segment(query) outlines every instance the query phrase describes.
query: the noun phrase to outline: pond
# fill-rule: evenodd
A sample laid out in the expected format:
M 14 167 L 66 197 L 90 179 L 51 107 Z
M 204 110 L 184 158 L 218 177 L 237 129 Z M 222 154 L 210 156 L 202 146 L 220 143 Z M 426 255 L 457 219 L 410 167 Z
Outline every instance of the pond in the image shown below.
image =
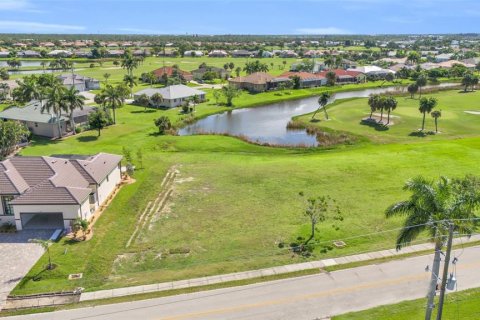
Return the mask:
M 21 63 L 21 67 L 40 67 L 42 61 L 37 61 L 29 60 L 23 61 L 25 60 L 19 60 Z M 0 61 L 0 67 L 9 67 L 7 61 Z M 49 62 L 47 60 L 47 66 Z
M 198 121 L 179 130 L 179 135 L 212 134 L 226 134 L 234 136 L 240 136 L 254 143 L 282 146 L 299 147 L 314 147 L 319 145 L 315 135 L 308 134 L 305 130 L 291 130 L 287 129 L 287 124 L 293 117 L 312 112 L 318 108 L 318 97 L 310 97 L 297 100 L 286 101 L 253 108 L 236 109 L 219 114 L 212 115 Z M 338 99 L 359 98 L 365 98 L 372 94 L 380 94 L 397 90 L 402 90 L 406 91 L 406 87 L 389 87 L 387 88 L 378 88 L 336 93 L 330 103 Z M 436 86 L 428 86 L 425 88 L 438 87 L 447 87 L 459 85 L 452 83 L 443 83 Z

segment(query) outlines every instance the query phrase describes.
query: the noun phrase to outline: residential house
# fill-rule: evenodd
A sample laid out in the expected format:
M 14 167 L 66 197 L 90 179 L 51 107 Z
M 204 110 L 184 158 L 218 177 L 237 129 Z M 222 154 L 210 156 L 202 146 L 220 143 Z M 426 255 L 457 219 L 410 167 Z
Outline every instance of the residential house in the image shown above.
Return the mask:
M 270 58 L 274 57 L 274 53 L 273 52 L 264 50 L 263 52 L 262 50 L 262 58 Z
M 341 69 L 331 69 L 333 70 L 319 72 L 321 73 L 318 74 L 326 78 L 328 77 L 326 76 L 328 72 L 334 72 L 336 76 L 336 83 L 340 84 L 357 83 L 361 83 L 366 81 L 366 75 L 360 72 L 356 71 L 349 71 Z
M 110 57 L 120 57 L 124 55 L 125 51 L 123 50 L 117 49 L 119 50 L 115 49 L 109 49 L 111 50 L 107 50 L 107 56 Z
M 35 135 L 51 138 L 59 138 L 59 128 L 56 115 L 51 112 L 42 109 L 40 101 L 33 101 L 22 107 L 11 107 L 6 109 L 0 113 L 0 119 L 5 121 L 10 120 L 18 121 L 26 125 L 27 128 Z M 95 110 L 92 107 L 84 106 L 83 110 L 79 109 L 75 110 L 73 115 L 76 126 L 88 123 L 88 115 Z M 72 129 L 68 115 L 62 113 L 59 120 L 62 136 L 72 131 Z
M 102 153 L 92 156 L 59 156 L 13 157 L 0 162 L 0 223 L 11 223 L 16 225 L 17 230 L 30 229 L 67 229 L 71 227 L 76 219 L 90 219 L 97 208 L 105 203 L 121 181 L 121 171 L 120 162 L 122 157 L 118 155 Z
M 228 53 L 226 51 L 222 50 L 213 50 L 207 54 L 209 55 L 207 56 L 212 57 L 227 57 L 228 55 Z
M 73 54 L 75 57 L 84 58 L 90 58 L 92 57 L 92 53 L 91 51 L 75 50 L 73 53 Z
M 0 84 L 6 84 L 8 87 L 8 89 L 0 89 L 0 91 L 3 95 L 5 92 L 5 98 L 10 99 L 12 98 L 11 94 L 15 88 L 19 87 L 17 80 L 0 80 Z
M 226 70 L 223 68 L 214 67 L 210 66 L 205 66 L 192 71 L 191 72 L 193 76 L 193 79 L 199 81 L 203 80 L 203 76 L 208 72 L 213 72 L 217 74 L 217 78 L 226 79 L 230 76 L 230 72 Z
M 8 58 L 10 54 L 10 52 L 8 51 L 0 51 L 0 58 Z
M 231 56 L 236 58 L 243 57 L 253 57 L 254 55 L 255 54 L 251 52 L 246 50 L 234 50 L 231 52 Z
M 54 51 L 50 51 L 47 55 L 51 57 L 68 57 L 72 55 L 72 52 L 68 50 L 52 50 Z
M 161 81 L 165 74 L 169 77 L 177 76 L 182 77 L 185 81 L 189 81 L 193 80 L 193 77 L 191 73 L 180 69 L 169 66 L 166 66 L 152 71 L 155 76 L 156 76 L 157 80 Z
M 188 50 L 190 51 L 185 51 L 184 53 L 184 57 L 200 57 L 204 55 L 205 54 L 201 51 L 197 50 Z
M 63 74 L 58 76 L 61 82 L 65 87 L 70 88 L 73 86 L 78 90 L 82 92 L 83 91 L 100 89 L 100 81 L 96 79 L 76 74 Z
M 285 78 L 290 79 L 294 76 L 298 76 L 300 79 L 300 87 L 302 88 L 306 88 L 322 86 L 327 84 L 327 80 L 326 77 L 318 74 L 306 72 L 285 72 L 278 77 L 282 78 Z
M 230 85 L 234 86 L 239 89 L 247 90 L 251 92 L 263 92 L 269 89 L 270 84 L 274 77 L 268 73 L 262 72 L 257 72 L 246 76 L 237 77 L 232 79 L 228 80 Z
M 158 107 L 172 108 L 177 107 L 184 104 L 186 100 L 189 101 L 192 97 L 197 96 L 200 102 L 205 101 L 205 92 L 180 84 L 181 85 L 173 85 L 163 88 L 150 88 L 146 89 L 136 92 L 134 96 L 134 100 L 137 100 L 139 96 L 144 94 L 150 97 L 157 93 L 162 96 L 162 101 Z
M 22 58 L 41 58 L 41 54 L 39 52 L 31 50 L 23 50 L 25 51 L 20 51 L 17 53 L 17 57 Z
M 279 56 L 282 58 L 297 58 L 298 56 L 299 55 L 292 50 L 284 50 L 280 52 Z
M 439 63 L 448 61 L 452 59 L 453 55 L 454 54 L 442 54 L 435 56 L 435 62 Z
M 395 74 L 395 71 L 388 69 L 384 69 L 380 67 L 372 65 L 368 66 L 364 66 L 353 68 L 347 69 L 347 71 L 353 71 L 360 72 L 369 76 L 384 77 L 388 74 Z

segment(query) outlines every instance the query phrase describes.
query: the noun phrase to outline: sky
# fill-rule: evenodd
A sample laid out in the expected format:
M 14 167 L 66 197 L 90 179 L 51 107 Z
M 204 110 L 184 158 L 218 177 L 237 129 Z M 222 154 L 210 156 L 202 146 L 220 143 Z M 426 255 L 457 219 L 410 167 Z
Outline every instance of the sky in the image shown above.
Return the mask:
M 80 0 L 0 0 L 0 33 L 80 33 L 103 34 L 300 34 L 422 34 L 447 33 L 480 33 L 480 0 Z

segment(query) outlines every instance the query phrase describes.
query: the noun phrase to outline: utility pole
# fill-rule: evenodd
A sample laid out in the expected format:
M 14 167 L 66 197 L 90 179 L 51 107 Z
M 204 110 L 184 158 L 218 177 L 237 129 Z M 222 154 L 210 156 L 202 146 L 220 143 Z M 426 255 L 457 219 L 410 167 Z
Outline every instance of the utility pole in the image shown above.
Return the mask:
M 445 257 L 443 274 L 440 293 L 438 308 L 437 315 L 437 320 L 441 320 L 442 318 L 442 314 L 444 302 L 446 287 L 447 280 L 448 276 L 448 268 L 449 268 L 452 245 L 454 228 L 454 227 L 453 223 L 449 223 L 449 236 L 448 240 L 446 256 Z
M 443 237 L 439 236 L 438 226 L 435 235 L 435 249 L 430 282 L 427 299 L 427 304 L 426 309 L 425 320 L 431 320 L 431 318 L 435 305 L 434 301 L 436 293 L 436 288 L 437 288 L 440 270 L 440 266 L 441 258 L 440 256 L 443 245 Z

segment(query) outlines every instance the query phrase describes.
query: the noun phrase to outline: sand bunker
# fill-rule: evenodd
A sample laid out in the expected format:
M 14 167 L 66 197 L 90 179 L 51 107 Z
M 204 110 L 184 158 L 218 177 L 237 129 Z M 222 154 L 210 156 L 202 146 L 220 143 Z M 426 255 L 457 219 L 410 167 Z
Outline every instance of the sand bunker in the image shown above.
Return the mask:
M 463 111 L 466 113 L 476 115 L 480 115 L 480 111 Z

